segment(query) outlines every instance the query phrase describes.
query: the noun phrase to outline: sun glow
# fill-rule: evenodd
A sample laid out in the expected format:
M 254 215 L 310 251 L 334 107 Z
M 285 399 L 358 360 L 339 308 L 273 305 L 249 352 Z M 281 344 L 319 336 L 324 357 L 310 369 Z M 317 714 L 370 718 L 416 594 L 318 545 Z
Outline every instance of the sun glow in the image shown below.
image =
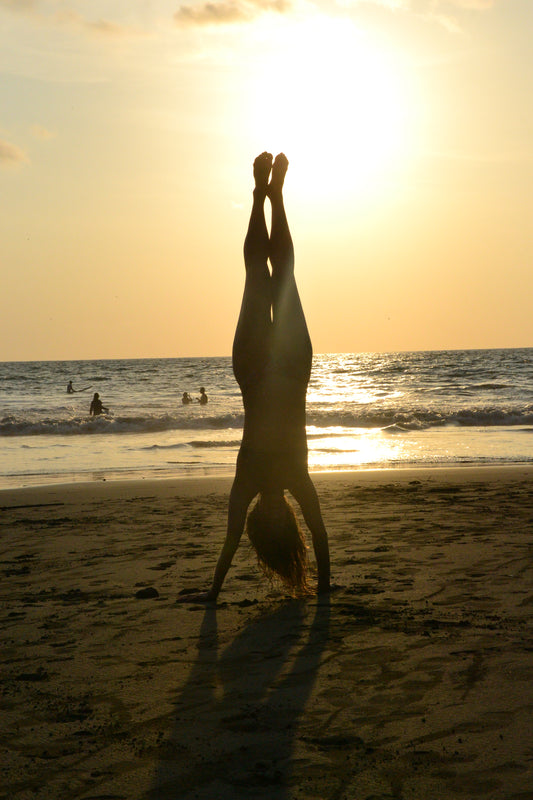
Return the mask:
M 306 21 L 263 32 L 266 43 L 257 59 L 255 74 L 251 75 L 252 112 L 249 116 L 252 137 L 260 149 L 284 150 L 289 157 L 295 181 L 304 192 L 317 191 L 327 195 L 361 191 L 373 185 L 404 159 L 409 149 L 408 121 L 411 103 L 404 65 L 391 54 L 383 52 L 349 22 L 319 17 Z
M 327 437 L 317 439 L 309 438 L 309 465 L 312 470 L 351 469 L 359 467 L 380 466 L 389 465 L 401 459 L 405 454 L 405 444 L 397 438 L 384 435 L 382 431 L 378 430 L 354 429 L 351 435 Z

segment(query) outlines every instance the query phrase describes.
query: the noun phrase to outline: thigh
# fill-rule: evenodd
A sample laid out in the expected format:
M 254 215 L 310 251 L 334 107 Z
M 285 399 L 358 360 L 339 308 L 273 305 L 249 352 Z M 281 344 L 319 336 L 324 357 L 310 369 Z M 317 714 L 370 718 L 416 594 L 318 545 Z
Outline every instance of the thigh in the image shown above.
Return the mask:
M 270 352 L 272 337 L 271 300 L 270 276 L 247 275 L 243 298 L 233 344 L 233 368 L 236 379 L 240 386 L 246 385 L 267 363 Z
M 280 289 L 275 302 L 272 339 L 272 354 L 278 368 L 286 372 L 289 376 L 308 383 L 310 375 L 312 362 L 312 346 L 304 314 L 296 284 L 293 277 L 289 276 Z

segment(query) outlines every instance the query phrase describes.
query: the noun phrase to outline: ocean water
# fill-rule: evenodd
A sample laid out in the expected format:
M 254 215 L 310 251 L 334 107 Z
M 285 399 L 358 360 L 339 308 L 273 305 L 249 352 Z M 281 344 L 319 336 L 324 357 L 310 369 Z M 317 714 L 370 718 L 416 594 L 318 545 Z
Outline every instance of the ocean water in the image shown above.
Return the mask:
M 242 434 L 243 412 L 239 388 L 234 380 L 229 357 L 207 358 L 24 362 L 0 362 L 0 487 L 92 480 L 232 474 Z M 309 461 L 311 471 L 425 466 L 533 463 L 533 348 L 519 349 L 315 355 L 307 402 Z M 96 390 L 110 413 L 96 418 L 89 417 L 90 400 Z M 205 405 L 180 403 L 184 390 L 197 399 L 200 386 L 205 386 L 210 401 Z M 77 393 L 68 395 L 65 388 L 71 379 Z

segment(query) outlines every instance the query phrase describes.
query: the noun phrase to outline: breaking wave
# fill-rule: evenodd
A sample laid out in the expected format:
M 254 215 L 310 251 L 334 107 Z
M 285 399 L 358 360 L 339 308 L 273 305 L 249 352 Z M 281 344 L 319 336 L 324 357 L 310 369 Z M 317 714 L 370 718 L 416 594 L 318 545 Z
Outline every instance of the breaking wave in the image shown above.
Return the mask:
M 449 426 L 466 427 L 509 427 L 533 425 L 533 405 L 506 409 L 485 407 L 464 408 L 456 410 L 408 408 L 382 408 L 368 407 L 345 410 L 336 407 L 328 409 L 308 409 L 307 424 L 322 429 L 333 428 L 377 428 L 395 432 L 426 429 Z M 244 418 L 242 412 L 198 417 L 173 414 L 126 416 L 103 415 L 99 417 L 75 416 L 71 417 L 57 416 L 38 417 L 34 414 L 28 415 L 6 416 L 0 420 L 0 436 L 10 437 L 48 435 L 66 436 L 74 435 L 123 434 L 151 433 L 178 430 L 242 430 Z M 204 446 L 203 440 L 198 440 L 194 446 Z

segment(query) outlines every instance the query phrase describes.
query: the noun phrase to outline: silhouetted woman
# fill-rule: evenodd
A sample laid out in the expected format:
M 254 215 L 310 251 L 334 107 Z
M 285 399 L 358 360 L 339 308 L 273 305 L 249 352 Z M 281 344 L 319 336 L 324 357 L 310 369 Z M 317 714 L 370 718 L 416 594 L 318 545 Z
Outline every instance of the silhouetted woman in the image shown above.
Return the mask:
M 99 415 L 103 413 L 108 413 L 108 408 L 103 405 L 98 393 L 96 392 L 94 395 L 90 405 L 90 412 L 89 412 L 91 416 L 95 416 Z
M 244 294 L 233 346 L 233 370 L 242 392 L 245 416 L 242 442 L 237 460 L 236 473 L 230 495 L 226 538 L 217 563 L 211 588 L 204 594 L 181 598 L 185 600 L 216 600 L 245 527 L 262 567 L 270 577 L 278 577 L 293 595 L 309 594 L 305 542 L 291 506 L 285 496 L 285 488 L 297 500 L 311 533 L 318 571 L 318 592 L 330 591 L 330 577 L 328 540 L 315 488 L 308 473 L 305 406 L 312 359 L 312 347 L 294 276 L 294 249 L 285 213 L 282 192 L 288 162 L 284 154 L 279 154 L 272 165 L 272 155 L 265 152 L 254 161 L 255 185 L 251 215 L 244 247 L 246 274 Z M 271 233 L 269 238 L 263 206 L 268 195 L 272 209 Z M 246 519 L 249 506 L 258 494 L 258 500 Z

